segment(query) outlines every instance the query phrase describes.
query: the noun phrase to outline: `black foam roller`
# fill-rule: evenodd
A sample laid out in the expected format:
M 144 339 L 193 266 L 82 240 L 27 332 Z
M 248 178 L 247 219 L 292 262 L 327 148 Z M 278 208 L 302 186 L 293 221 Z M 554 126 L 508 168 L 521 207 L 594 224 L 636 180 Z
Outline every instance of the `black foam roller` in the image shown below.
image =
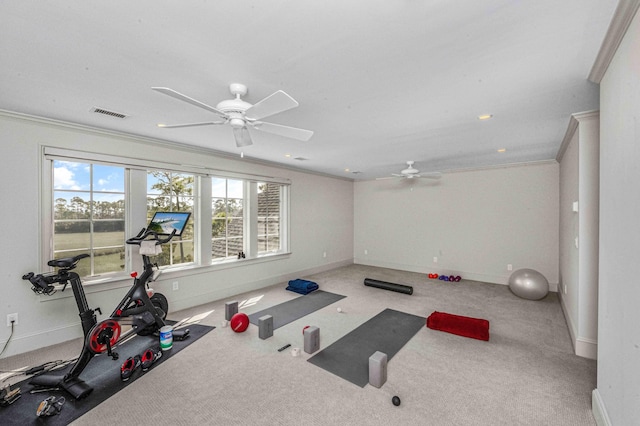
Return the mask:
M 382 281 L 377 280 L 368 278 L 365 278 L 364 283 L 365 286 L 369 286 L 383 289 L 402 293 L 412 295 L 413 291 L 413 287 L 399 284 Z

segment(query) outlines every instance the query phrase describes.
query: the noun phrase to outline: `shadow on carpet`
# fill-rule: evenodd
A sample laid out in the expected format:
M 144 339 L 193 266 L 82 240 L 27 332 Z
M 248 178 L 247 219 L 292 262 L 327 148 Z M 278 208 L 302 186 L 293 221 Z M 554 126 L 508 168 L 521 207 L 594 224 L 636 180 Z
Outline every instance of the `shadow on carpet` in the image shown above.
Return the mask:
M 249 319 L 252 324 L 258 325 L 260 317 L 267 315 L 273 316 L 273 328 L 274 330 L 342 299 L 346 296 L 320 290 L 317 290 L 313 292 L 293 299 L 249 315 Z
M 120 375 L 120 368 L 123 362 L 129 357 L 142 354 L 149 347 L 159 347 L 158 336 L 135 336 L 117 346 L 116 351 L 119 355 L 119 360 L 114 360 L 105 353 L 94 357 L 79 377 L 94 389 L 86 398 L 76 400 L 63 390 L 41 392 L 30 394 L 33 386 L 29 384 L 30 378 L 14 385 L 10 388 L 20 387 L 22 396 L 10 406 L 0 408 L 0 425 L 66 425 L 78 418 L 127 386 L 138 378 L 151 373 L 160 364 L 176 354 L 215 328 L 197 324 L 189 324 L 190 335 L 185 341 L 174 341 L 173 346 L 170 350 L 163 352 L 161 357 L 151 366 L 149 370 L 143 373 L 140 368 L 136 369 L 128 381 L 122 382 Z M 58 398 L 63 396 L 66 400 L 60 412 L 50 417 L 37 417 L 36 412 L 40 402 L 51 396 Z M 72 365 L 50 373 L 63 376 L 70 370 Z
M 309 362 L 361 387 L 365 386 L 369 381 L 369 357 L 377 351 L 386 353 L 388 362 L 421 328 L 425 327 L 426 318 L 390 309 L 386 309 L 307 360 Z

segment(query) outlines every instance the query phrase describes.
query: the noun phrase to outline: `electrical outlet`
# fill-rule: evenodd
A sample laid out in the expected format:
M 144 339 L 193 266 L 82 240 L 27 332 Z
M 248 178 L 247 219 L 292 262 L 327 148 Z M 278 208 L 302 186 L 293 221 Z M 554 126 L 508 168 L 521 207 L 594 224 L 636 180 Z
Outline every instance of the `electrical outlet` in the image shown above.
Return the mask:
M 433 257 L 433 263 L 438 263 L 438 257 Z
M 510 271 L 512 271 L 513 267 L 512 268 L 512 264 L 508 264 L 507 266 L 507 270 Z
M 14 313 L 12 314 L 8 314 L 7 317 L 7 326 L 10 327 L 11 327 L 13 321 L 14 326 L 18 324 L 18 313 Z
M 325 250 L 323 253 L 323 258 L 326 258 L 327 256 L 327 254 Z
M 178 281 L 174 281 L 172 285 L 174 291 L 175 291 L 179 289 L 179 283 Z
M 365 256 L 366 255 L 368 255 L 368 251 L 366 248 L 364 251 Z

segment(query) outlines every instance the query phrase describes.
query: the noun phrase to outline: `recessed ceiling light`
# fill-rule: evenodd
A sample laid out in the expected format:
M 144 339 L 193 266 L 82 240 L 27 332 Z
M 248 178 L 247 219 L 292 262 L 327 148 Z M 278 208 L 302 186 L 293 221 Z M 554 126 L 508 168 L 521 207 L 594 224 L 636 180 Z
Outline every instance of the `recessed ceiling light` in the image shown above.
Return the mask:
M 349 168 L 345 168 L 344 170 L 345 172 L 349 172 L 351 170 Z
M 292 155 L 288 153 L 284 155 L 286 156 L 284 157 L 290 158 L 291 156 Z
M 487 120 L 492 118 L 494 116 L 491 114 L 482 114 L 484 115 L 479 115 L 477 118 L 480 120 Z
M 501 148 L 497 150 L 497 152 L 502 153 L 506 152 L 507 151 L 506 148 Z

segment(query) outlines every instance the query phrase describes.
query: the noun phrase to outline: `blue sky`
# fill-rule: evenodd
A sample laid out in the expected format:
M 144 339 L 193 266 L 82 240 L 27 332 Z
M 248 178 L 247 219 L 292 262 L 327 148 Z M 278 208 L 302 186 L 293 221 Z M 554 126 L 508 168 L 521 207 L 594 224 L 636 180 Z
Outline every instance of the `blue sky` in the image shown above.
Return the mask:
M 72 162 L 54 161 L 54 180 L 55 198 L 64 198 L 68 200 L 74 196 L 78 196 L 87 201 L 89 200 L 89 193 L 79 192 L 74 191 L 89 191 L 91 188 L 90 182 L 91 178 L 90 168 L 89 164 Z M 114 201 L 124 199 L 124 169 L 120 167 L 107 166 L 103 165 L 93 165 L 94 201 Z
M 62 198 L 69 199 L 75 196 L 79 196 L 85 200 L 89 200 L 89 194 L 75 191 L 89 191 L 91 187 L 90 182 L 91 176 L 89 164 L 55 160 L 54 165 L 54 188 L 56 192 L 55 198 Z M 124 168 L 121 167 L 93 164 L 93 188 L 95 201 L 111 201 L 122 199 L 125 187 L 124 178 Z M 216 197 L 243 198 L 243 185 L 241 180 L 212 178 L 212 195 Z M 147 186 L 148 193 L 158 193 L 150 187 L 158 180 L 152 176 L 148 174 Z M 229 183 L 225 194 L 225 181 Z M 73 193 L 61 192 L 62 191 L 74 191 Z

